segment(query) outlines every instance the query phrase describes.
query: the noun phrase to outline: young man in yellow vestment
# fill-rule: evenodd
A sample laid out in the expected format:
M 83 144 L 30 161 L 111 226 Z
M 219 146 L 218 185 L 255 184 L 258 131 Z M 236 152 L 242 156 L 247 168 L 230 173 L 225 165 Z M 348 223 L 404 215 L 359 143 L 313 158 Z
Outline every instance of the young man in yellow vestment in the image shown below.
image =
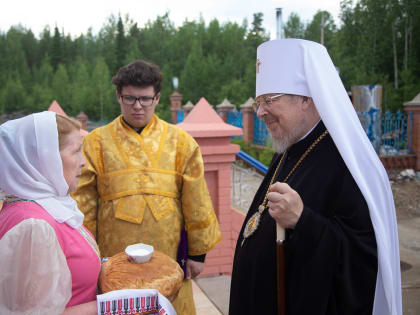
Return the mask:
M 192 294 L 191 279 L 203 271 L 205 254 L 213 248 L 221 239 L 221 235 L 204 176 L 204 169 L 202 157 L 199 147 L 193 138 L 180 128 L 159 119 L 154 113 L 159 102 L 162 76 L 158 67 L 141 59 L 119 69 L 112 81 L 116 88 L 116 96 L 121 107 L 121 115 L 107 125 L 94 130 L 84 138 L 83 148 L 86 164 L 82 171 L 77 191 L 73 195 L 85 216 L 85 224 L 96 237 L 101 253 L 104 257 L 111 256 L 124 250 L 127 245 L 141 242 L 153 245 L 158 250 L 176 259 L 181 239 L 181 232 L 184 227 L 188 237 L 188 255 L 186 261 L 186 278 L 177 298 L 173 303 L 178 314 L 196 314 Z

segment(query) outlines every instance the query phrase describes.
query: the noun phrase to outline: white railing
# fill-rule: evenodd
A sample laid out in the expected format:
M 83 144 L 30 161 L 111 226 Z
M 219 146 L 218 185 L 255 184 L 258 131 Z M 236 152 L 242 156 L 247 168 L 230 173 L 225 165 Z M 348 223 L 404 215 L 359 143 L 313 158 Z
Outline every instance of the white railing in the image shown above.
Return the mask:
M 231 205 L 242 212 L 247 213 L 247 212 L 255 194 L 257 191 L 263 179 L 263 176 L 259 174 L 253 169 L 240 166 L 236 163 L 231 163 Z

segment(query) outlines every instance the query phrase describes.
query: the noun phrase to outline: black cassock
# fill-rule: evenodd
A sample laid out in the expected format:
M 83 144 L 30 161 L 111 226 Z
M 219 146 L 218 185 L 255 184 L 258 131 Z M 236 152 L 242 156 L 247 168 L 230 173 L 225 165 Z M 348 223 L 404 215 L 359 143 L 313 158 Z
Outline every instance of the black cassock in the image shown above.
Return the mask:
M 377 272 L 377 256 L 376 241 L 366 201 L 340 155 L 329 133 L 315 147 L 296 169 L 287 182 L 302 198 L 304 206 L 303 212 L 294 230 L 286 230 L 285 252 L 286 258 L 286 315 L 349 314 L 372 314 Z M 232 276 L 229 315 L 258 314 L 277 314 L 276 228 L 275 221 L 265 209 L 258 228 L 254 234 L 247 238 L 241 248 L 243 229 L 249 217 L 254 214 L 263 201 L 271 178 L 282 155 L 275 154 L 268 172 L 254 198 L 243 225 L 236 247 Z M 307 137 L 290 147 L 278 172 L 277 181 L 283 180 L 306 150 L 325 130 L 322 120 Z

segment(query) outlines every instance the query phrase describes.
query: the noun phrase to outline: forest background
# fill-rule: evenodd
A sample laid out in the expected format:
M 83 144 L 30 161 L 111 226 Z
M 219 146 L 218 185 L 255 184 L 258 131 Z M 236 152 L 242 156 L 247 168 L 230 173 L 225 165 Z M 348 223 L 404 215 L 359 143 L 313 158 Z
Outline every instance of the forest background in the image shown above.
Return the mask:
M 142 28 L 128 16 L 111 15 L 97 34 L 93 34 L 91 29 L 77 37 L 72 37 L 56 27 L 52 31 L 48 26 L 38 35 L 20 25 L 10 27 L 7 31 L 0 30 L 0 115 L 17 111 L 32 112 L 46 110 L 52 101 L 56 99 L 67 114 L 74 116 L 83 110 L 92 120 L 111 120 L 120 113 L 111 79 L 119 67 L 137 59 L 145 59 L 157 64 L 163 72 L 163 85 L 160 104 L 156 111 L 161 118 L 170 120 L 169 96 L 174 90 L 173 77 L 177 77 L 179 82 L 178 90 L 183 96 L 183 103 L 190 101 L 195 104 L 203 95 L 212 105 L 220 104 L 225 97 L 238 107 L 255 94 L 255 67 L 257 46 L 270 38 L 263 26 L 263 13 L 254 13 L 251 24 L 245 18 L 242 24 L 213 20 L 207 24 L 201 19 L 197 21 L 185 21 L 180 27 L 175 27 L 168 13 L 149 21 Z M 307 39 L 320 42 L 323 28 L 324 44 L 328 50 L 348 91 L 354 85 L 379 84 L 383 86 L 383 100 L 382 109 L 395 111 L 420 92 L 420 0 L 342 0 L 340 11 L 340 21 L 335 21 L 328 11 L 318 11 L 308 23 L 303 22 L 297 13 L 290 14 L 284 24 L 284 36 Z

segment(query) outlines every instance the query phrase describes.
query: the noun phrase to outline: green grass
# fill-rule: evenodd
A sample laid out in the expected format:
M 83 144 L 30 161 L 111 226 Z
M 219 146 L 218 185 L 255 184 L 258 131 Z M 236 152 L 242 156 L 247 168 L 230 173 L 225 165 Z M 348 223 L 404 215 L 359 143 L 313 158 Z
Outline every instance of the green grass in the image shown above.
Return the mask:
M 256 159 L 263 164 L 267 166 L 269 165 L 273 156 L 275 152 L 272 148 L 271 143 L 267 143 L 267 145 L 263 147 L 250 144 L 250 145 L 246 144 L 243 139 L 233 139 L 232 138 L 231 143 L 237 144 L 240 146 L 241 150 L 245 152 L 249 155 Z

